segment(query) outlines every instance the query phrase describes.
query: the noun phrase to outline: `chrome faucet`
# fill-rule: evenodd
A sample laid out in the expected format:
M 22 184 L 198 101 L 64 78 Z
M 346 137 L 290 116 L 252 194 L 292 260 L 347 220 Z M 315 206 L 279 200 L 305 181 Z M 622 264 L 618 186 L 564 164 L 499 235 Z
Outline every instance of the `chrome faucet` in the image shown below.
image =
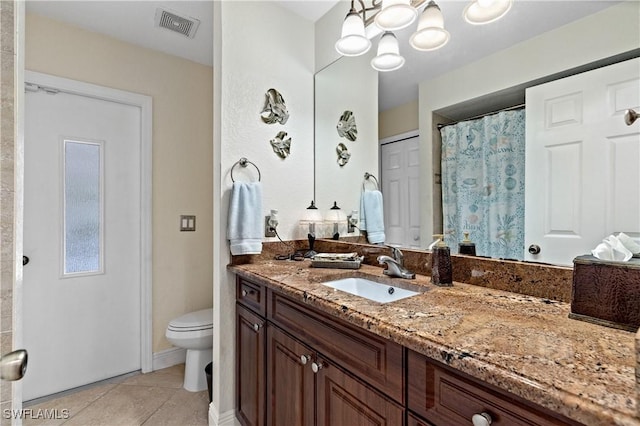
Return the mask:
M 386 264 L 387 268 L 383 270 L 383 273 L 392 277 L 396 277 L 408 279 L 414 279 L 416 274 L 408 270 L 404 266 L 404 258 L 403 254 L 400 249 L 392 246 L 388 246 L 391 250 L 393 257 L 385 255 L 380 255 L 377 259 L 380 265 Z

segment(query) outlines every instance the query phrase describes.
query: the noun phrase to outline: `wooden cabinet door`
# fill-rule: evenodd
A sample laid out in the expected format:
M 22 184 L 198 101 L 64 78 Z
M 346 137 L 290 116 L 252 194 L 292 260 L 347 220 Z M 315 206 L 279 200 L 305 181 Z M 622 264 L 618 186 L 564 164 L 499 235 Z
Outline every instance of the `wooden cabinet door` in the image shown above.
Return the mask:
M 267 419 L 267 426 L 312 426 L 315 422 L 315 378 L 310 366 L 315 358 L 313 352 L 305 345 L 285 333 L 273 325 L 269 325 L 267 333 L 268 338 L 267 365 L 267 398 L 268 402 Z
M 265 320 L 237 303 L 236 308 L 237 315 L 236 330 L 237 343 L 236 364 L 237 392 L 236 396 L 237 418 L 243 426 L 264 426 L 265 422 L 265 325 Z
M 371 387 L 357 380 L 339 368 L 320 358 L 315 362 L 320 368 L 317 373 L 316 381 L 317 389 L 316 405 L 317 419 L 317 426 L 355 425 L 362 426 L 403 426 L 404 411 L 401 406 L 380 394 Z

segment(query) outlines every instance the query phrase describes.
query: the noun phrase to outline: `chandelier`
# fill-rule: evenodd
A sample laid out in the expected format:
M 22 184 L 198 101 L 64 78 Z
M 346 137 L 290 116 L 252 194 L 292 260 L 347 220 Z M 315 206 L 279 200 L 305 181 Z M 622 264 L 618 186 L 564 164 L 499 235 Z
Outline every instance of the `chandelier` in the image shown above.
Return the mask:
M 351 7 L 343 23 L 341 37 L 335 44 L 336 51 L 344 56 L 358 56 L 368 52 L 371 47 L 371 42 L 365 33 L 365 28 L 373 23 L 383 33 L 378 44 L 377 56 L 371 60 L 372 67 L 379 71 L 393 71 L 403 66 L 405 61 L 400 54 L 397 40 L 393 32 L 408 27 L 419 17 L 416 31 L 411 36 L 409 42 L 412 47 L 420 51 L 431 51 L 443 47 L 449 40 L 450 34 L 444 27 L 444 20 L 441 10 L 434 0 L 394 0 L 371 0 L 371 5 L 367 6 L 364 0 L 351 0 Z M 475 25 L 488 24 L 501 18 L 510 10 L 513 0 L 473 0 L 464 8 L 463 15 L 466 22 Z

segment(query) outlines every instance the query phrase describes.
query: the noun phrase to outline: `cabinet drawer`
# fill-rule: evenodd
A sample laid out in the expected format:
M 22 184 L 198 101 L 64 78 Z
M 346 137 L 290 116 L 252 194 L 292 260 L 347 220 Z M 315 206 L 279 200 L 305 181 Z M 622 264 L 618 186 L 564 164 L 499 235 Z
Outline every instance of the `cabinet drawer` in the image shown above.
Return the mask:
M 253 310 L 262 316 L 265 316 L 266 312 L 266 291 L 264 286 L 248 281 L 238 276 L 236 280 L 237 294 L 237 301 Z
M 408 402 L 408 408 L 436 425 L 465 424 L 471 424 L 473 414 L 487 413 L 492 417 L 492 426 L 501 425 L 576 425 L 567 418 L 568 423 L 557 418 L 543 408 L 531 406 L 518 400 L 516 396 L 500 392 L 440 367 L 435 364 L 426 357 L 408 350 L 407 362 Z
M 293 301 L 273 291 L 269 291 L 269 307 L 268 312 L 270 320 L 311 346 L 316 350 L 355 375 L 364 378 L 368 382 L 397 401 L 403 403 L 404 370 L 403 359 L 403 347 L 374 334 L 350 325 L 342 321 Z

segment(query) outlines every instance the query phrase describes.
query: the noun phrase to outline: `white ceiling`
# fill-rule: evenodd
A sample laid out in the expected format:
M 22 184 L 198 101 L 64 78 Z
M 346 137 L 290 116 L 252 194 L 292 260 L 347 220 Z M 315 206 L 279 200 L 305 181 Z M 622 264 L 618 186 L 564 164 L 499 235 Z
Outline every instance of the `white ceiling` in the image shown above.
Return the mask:
M 445 47 L 433 52 L 418 52 L 409 46 L 408 39 L 415 28 L 415 24 L 404 30 L 397 32 L 401 53 L 407 59 L 403 69 L 388 73 L 380 73 L 379 107 L 381 111 L 417 99 L 418 82 L 431 78 L 532 37 L 593 13 L 619 2 L 611 0 L 554 0 L 550 1 L 528 0 L 516 0 L 510 12 L 498 22 L 482 26 L 473 26 L 465 23 L 462 18 L 462 10 L 469 0 L 440 0 L 438 3 L 443 13 L 447 30 L 451 33 L 451 39 Z M 213 59 L 213 2 L 209 0 L 192 1 L 188 0 L 166 1 L 85 1 L 27 0 L 26 12 L 42 15 L 144 47 L 160 51 L 211 66 Z M 200 26 L 194 39 L 154 26 L 155 11 L 160 7 L 201 20 Z M 336 4 L 338 0 L 265 0 L 274 2 L 311 21 L 316 21 Z

